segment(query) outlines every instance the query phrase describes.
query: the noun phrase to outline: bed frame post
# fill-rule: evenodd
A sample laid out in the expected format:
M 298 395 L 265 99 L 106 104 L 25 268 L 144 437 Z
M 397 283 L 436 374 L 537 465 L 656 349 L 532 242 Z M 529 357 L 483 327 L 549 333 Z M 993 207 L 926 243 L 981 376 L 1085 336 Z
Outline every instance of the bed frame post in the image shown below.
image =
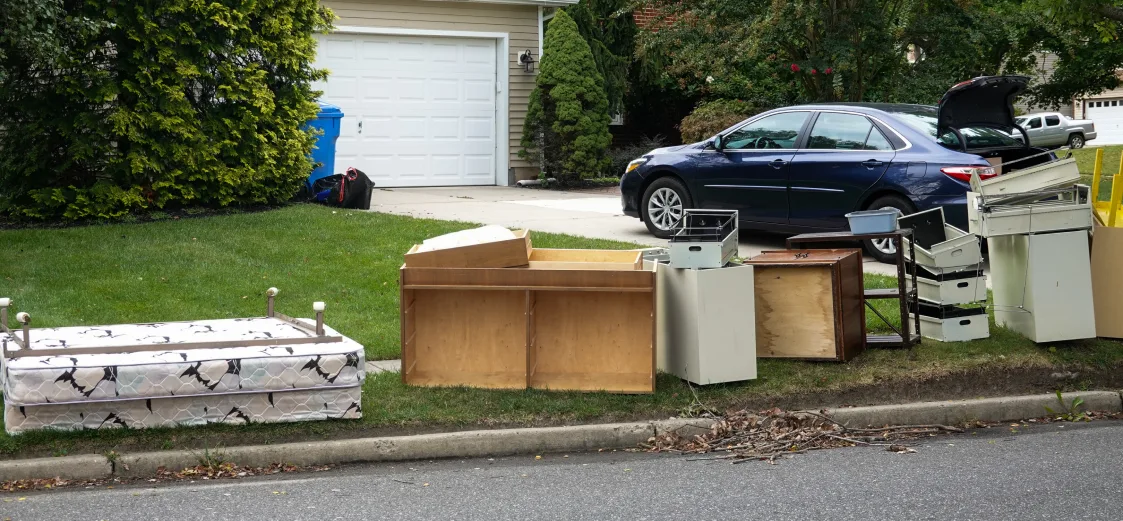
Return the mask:
M 10 298 L 0 298 L 0 332 L 8 332 L 8 308 L 11 302 Z
M 318 336 L 324 336 L 325 332 L 324 327 L 324 316 L 325 302 L 313 302 L 313 308 L 316 314 L 316 322 L 315 331 Z
M 276 287 L 271 287 L 266 291 L 267 301 L 267 308 L 266 317 L 275 317 L 274 299 L 279 291 Z

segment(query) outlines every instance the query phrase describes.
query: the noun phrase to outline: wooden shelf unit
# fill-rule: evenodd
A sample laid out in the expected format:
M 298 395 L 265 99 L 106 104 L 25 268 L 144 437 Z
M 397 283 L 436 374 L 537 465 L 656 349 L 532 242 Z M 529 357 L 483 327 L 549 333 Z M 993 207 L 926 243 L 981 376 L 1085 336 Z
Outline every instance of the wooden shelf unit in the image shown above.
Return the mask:
M 505 389 L 525 388 L 632 393 L 652 393 L 655 385 L 655 272 L 642 269 L 642 252 L 629 252 L 636 260 L 594 254 L 589 269 L 581 269 L 579 253 L 547 254 L 546 268 L 532 260 L 530 268 L 416 268 L 403 266 L 400 272 L 402 361 L 402 377 L 405 384 L 424 386 L 466 386 Z M 570 269 L 555 269 L 559 262 L 569 264 Z

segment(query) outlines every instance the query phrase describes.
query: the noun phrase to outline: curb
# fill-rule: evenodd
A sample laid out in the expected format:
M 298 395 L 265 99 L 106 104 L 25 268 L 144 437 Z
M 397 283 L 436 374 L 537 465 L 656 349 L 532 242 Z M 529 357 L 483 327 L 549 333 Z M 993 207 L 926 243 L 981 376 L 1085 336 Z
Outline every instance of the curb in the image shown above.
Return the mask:
M 851 427 L 882 426 L 892 424 L 900 425 L 933 424 L 956 425 L 973 421 L 996 422 L 1018 420 L 1049 415 L 1047 407 L 1055 411 L 1061 408 L 1054 394 L 935 402 L 833 409 L 826 410 L 836 421 Z M 1071 404 L 1072 400 L 1079 397 L 1084 401 L 1081 409 L 1087 411 L 1123 412 L 1123 404 L 1120 393 L 1109 391 L 1085 391 L 1063 394 L 1066 404 Z
M 599 449 L 634 448 L 654 435 L 672 431 L 687 436 L 708 430 L 714 421 L 706 419 L 672 419 L 645 422 L 473 431 L 405 436 L 231 447 L 219 450 L 216 455 L 239 466 L 264 467 L 277 463 L 301 466 L 453 458 L 489 457 L 536 453 L 593 451 Z M 853 427 L 889 425 L 932 424 L 956 425 L 972 421 L 999 422 L 1046 416 L 1046 406 L 1056 410 L 1060 407 L 1054 394 L 833 409 L 826 410 L 838 422 Z M 0 461 L 0 481 L 53 477 L 68 479 L 94 479 L 114 477 L 144 477 L 156 474 L 158 468 L 179 469 L 199 464 L 201 453 L 190 451 L 160 451 L 118 455 L 111 461 L 101 455 L 91 455 Z M 1090 391 L 1064 394 L 1066 404 L 1078 397 L 1085 401 L 1081 409 L 1116 413 L 1123 412 L 1123 402 L 1119 393 L 1107 391 Z

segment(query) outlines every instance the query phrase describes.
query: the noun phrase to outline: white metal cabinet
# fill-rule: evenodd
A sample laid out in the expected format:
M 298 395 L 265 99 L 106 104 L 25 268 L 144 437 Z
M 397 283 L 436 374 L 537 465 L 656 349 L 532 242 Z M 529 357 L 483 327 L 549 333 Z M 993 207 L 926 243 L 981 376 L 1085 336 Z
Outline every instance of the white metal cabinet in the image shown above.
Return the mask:
M 657 267 L 657 368 L 661 370 L 700 385 L 755 379 L 757 375 L 754 273 L 752 266 L 733 266 L 711 269 L 676 269 L 660 263 Z
M 1037 343 L 1090 338 L 1096 337 L 1090 268 L 1088 232 L 1082 230 L 1070 232 L 992 237 L 988 241 L 996 323 L 1020 333 Z

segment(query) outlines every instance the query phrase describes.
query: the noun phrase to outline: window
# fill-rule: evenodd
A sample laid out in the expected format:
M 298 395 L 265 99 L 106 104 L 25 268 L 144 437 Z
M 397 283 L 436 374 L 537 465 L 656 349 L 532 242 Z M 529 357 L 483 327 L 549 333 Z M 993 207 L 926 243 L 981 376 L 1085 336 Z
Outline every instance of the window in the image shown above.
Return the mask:
M 872 128 L 869 136 L 866 141 L 864 149 L 866 150 L 891 151 L 895 148 L 876 127 Z
M 819 115 L 811 132 L 807 148 L 822 150 L 892 150 L 892 146 L 865 116 L 850 114 L 844 114 L 824 112 Z
M 1023 128 L 1028 129 L 1038 129 L 1042 127 L 1041 118 L 1035 117 L 1036 118 L 1029 119 L 1027 123 Z
M 937 112 L 935 107 L 925 106 L 915 106 L 906 108 L 887 111 L 894 121 L 905 124 L 927 135 L 934 141 L 950 149 L 958 150 L 961 146 L 959 140 L 953 133 L 947 132 L 938 136 Z M 972 149 L 1001 147 L 1022 147 L 1023 145 L 1008 134 L 997 129 L 981 127 L 963 127 L 958 129 L 963 135 L 967 143 L 967 148 Z
M 809 116 L 809 112 L 787 112 L 769 116 L 759 119 L 723 136 L 724 148 L 732 150 L 743 149 L 793 149 L 801 129 Z
M 1060 118 L 1057 116 L 1045 116 L 1045 125 L 1050 127 L 1054 126 L 1058 126 L 1060 123 Z
M 1112 107 L 1117 106 L 1118 101 L 1112 101 L 1111 104 Z

